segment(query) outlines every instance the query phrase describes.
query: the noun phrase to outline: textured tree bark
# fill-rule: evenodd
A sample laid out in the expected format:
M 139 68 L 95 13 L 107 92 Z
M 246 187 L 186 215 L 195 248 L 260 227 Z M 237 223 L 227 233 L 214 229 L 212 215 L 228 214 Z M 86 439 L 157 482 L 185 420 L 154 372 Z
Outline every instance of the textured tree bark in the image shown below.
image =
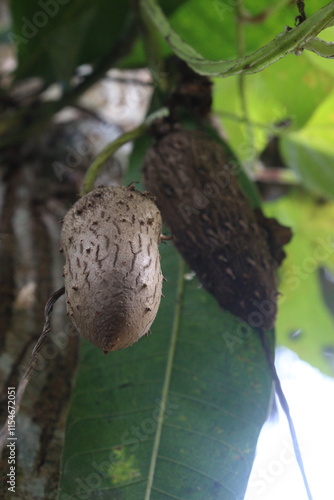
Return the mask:
M 59 253 L 60 219 L 76 199 L 74 185 L 60 183 L 50 166 L 35 159 L 21 165 L 17 152 L 13 168 L 3 169 L 4 174 L 0 186 L 0 315 L 1 333 L 0 348 L 1 426 L 7 418 L 7 388 L 17 386 L 30 357 L 31 352 L 42 330 L 44 321 L 44 307 L 50 294 L 63 285 L 62 272 L 63 258 Z M 15 498 L 41 500 L 46 498 L 52 500 L 56 498 L 59 472 L 59 465 L 64 435 L 64 430 L 71 387 L 77 361 L 78 337 L 65 314 L 65 305 L 63 297 L 54 309 L 50 339 L 42 350 L 35 370 L 29 383 L 16 419 L 16 479 Z M 0 497 L 5 500 L 13 498 L 13 493 L 8 491 L 7 476 L 9 469 L 7 448 L 0 462 L 2 481 L 0 485 Z

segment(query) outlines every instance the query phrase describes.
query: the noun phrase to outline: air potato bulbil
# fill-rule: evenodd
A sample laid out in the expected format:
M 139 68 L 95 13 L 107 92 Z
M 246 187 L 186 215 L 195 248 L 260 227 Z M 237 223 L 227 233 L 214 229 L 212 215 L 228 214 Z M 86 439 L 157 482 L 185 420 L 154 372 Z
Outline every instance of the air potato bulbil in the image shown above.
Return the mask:
M 186 130 L 175 124 L 165 121 L 156 125 L 155 132 L 156 139 L 152 147 L 147 151 L 143 165 L 143 172 L 146 187 L 156 196 L 156 201 L 165 222 L 169 227 L 174 237 L 174 243 L 191 269 L 195 271 L 204 288 L 215 297 L 221 307 L 227 310 L 252 326 L 270 330 L 275 324 L 277 308 L 277 282 L 276 271 L 285 256 L 283 247 L 291 238 L 291 231 L 274 220 L 266 218 L 259 208 L 253 209 L 237 178 L 235 170 L 238 161 L 227 148 L 202 131 Z
M 97 188 L 77 201 L 64 217 L 61 239 L 61 248 L 65 256 L 64 274 L 68 314 L 81 335 L 105 352 L 125 348 L 137 341 L 148 332 L 158 310 L 161 298 L 162 278 L 158 245 L 160 240 L 162 224 L 160 213 L 149 194 L 139 192 L 132 187 L 114 186 Z

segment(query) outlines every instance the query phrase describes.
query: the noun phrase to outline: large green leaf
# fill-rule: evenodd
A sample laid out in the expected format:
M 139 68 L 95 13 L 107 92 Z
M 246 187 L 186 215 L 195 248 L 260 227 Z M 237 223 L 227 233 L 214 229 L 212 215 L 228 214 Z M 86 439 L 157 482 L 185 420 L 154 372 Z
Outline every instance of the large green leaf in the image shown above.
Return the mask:
M 249 160 L 252 144 L 257 152 L 261 152 L 267 144 L 269 138 L 274 135 L 282 133 L 289 140 L 290 134 L 304 126 L 318 107 L 325 99 L 333 88 L 332 76 L 314 66 L 314 62 L 305 58 L 289 55 L 283 59 L 259 73 L 244 77 L 244 85 L 247 102 L 248 118 L 252 127 L 252 143 L 251 145 L 244 113 L 237 76 L 224 79 L 216 78 L 214 92 L 214 110 L 220 117 L 222 125 L 228 137 L 229 142 L 238 158 L 243 162 Z M 276 129 L 275 125 L 288 120 L 288 129 Z
M 173 28 L 182 38 L 186 42 L 205 57 L 209 59 L 231 58 L 235 58 L 237 55 L 236 32 L 235 27 L 235 7 L 232 2 L 230 8 L 224 9 L 225 5 L 220 5 L 220 2 L 215 1 L 209 2 L 205 0 L 189 0 L 169 19 Z
M 296 192 L 273 202 L 267 203 L 265 207 L 267 215 L 277 217 L 281 223 L 291 227 L 294 235 L 293 239 L 286 247 L 287 257 L 283 263 L 280 272 L 280 287 L 279 312 L 277 322 L 277 343 L 296 351 L 300 357 L 330 375 L 334 376 L 333 365 L 329 363 L 324 353 L 325 348 L 334 348 L 334 323 L 333 318 L 323 299 L 319 276 L 319 269 L 324 267 L 334 272 L 334 248 L 333 244 L 334 230 L 334 202 L 318 203 L 310 196 Z
M 213 0 L 209 2 L 205 0 L 187 0 L 175 14 L 169 18 L 171 25 L 181 38 L 207 59 L 217 60 L 222 59 L 234 59 L 238 57 L 238 47 L 236 23 L 238 3 L 232 0 Z M 249 0 L 244 6 L 251 15 L 255 15 L 269 8 L 273 13 L 256 23 L 243 23 L 244 34 L 243 38 L 244 50 L 246 54 L 251 53 L 272 40 L 274 34 L 280 33 L 285 26 L 293 24 L 297 11 L 296 4 L 278 0 L 269 3 L 268 0 L 258 1 Z M 308 9 L 309 15 L 326 4 L 326 0 L 317 1 L 316 9 Z M 159 2 L 165 14 L 167 13 L 162 2 Z
M 13 31 L 10 38 L 16 43 L 17 48 L 19 65 L 17 71 L 17 78 L 24 78 L 32 76 L 40 76 L 48 82 L 57 81 L 68 81 L 73 74 L 75 68 L 81 64 L 98 62 L 112 50 L 115 43 L 124 29 L 130 12 L 128 0 L 117 0 L 113 2 L 109 0 L 101 0 L 95 3 L 88 0 L 41 0 L 12 0 L 10 4 L 13 21 Z
M 65 447 L 62 461 L 59 500 L 84 499 L 164 500 L 169 498 L 193 500 L 242 500 L 252 465 L 258 435 L 266 417 L 271 391 L 271 379 L 261 345 L 257 334 L 230 314 L 221 310 L 213 298 L 202 289 L 191 273 L 186 273 L 174 248 L 170 245 L 162 248 L 162 267 L 168 282 L 163 286 L 165 295 L 150 335 L 130 348 L 104 356 L 98 349 L 86 342 L 82 342 L 80 363 L 67 424 Z
M 283 137 L 280 144 L 282 156 L 283 156 L 287 165 L 295 170 L 300 174 L 302 182 L 307 186 L 309 190 L 321 195 L 334 197 L 334 116 L 333 112 L 334 100 L 334 92 L 333 90 L 317 109 L 304 128 L 298 131 Z

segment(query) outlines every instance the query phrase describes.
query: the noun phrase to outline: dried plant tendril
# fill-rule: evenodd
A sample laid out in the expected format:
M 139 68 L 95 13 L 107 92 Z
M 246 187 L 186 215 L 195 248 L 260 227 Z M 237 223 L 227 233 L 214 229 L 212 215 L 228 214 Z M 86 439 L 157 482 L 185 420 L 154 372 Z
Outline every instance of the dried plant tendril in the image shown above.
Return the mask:
M 16 392 L 15 409 L 17 415 L 27 384 L 29 381 L 31 373 L 34 368 L 40 351 L 50 331 L 51 314 L 55 303 L 65 292 L 65 288 L 62 287 L 51 295 L 47 302 L 44 310 L 45 320 L 43 330 L 32 352 L 29 363 L 25 372 L 21 379 Z M 6 444 L 8 430 L 7 419 L 0 432 L 0 452 L 1 454 Z

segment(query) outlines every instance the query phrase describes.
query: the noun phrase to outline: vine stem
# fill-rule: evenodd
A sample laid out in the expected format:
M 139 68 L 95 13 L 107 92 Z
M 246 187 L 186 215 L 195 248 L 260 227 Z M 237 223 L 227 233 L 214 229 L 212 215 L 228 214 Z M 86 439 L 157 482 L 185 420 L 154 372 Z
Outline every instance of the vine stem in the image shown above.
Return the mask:
M 161 108 L 147 117 L 143 123 L 139 126 L 130 131 L 125 133 L 109 144 L 99 153 L 87 171 L 83 181 L 81 192 L 81 197 L 92 190 L 98 175 L 107 159 L 113 154 L 122 146 L 127 143 L 136 139 L 145 133 L 153 122 L 157 119 L 167 116 L 169 112 L 167 108 Z
M 176 303 L 175 314 L 173 324 L 165 375 L 161 398 L 161 402 L 156 433 L 153 445 L 152 454 L 148 476 L 146 491 L 144 500 L 150 500 L 151 496 L 154 477 L 158 457 L 158 453 L 161 440 L 162 430 L 166 409 L 172 374 L 173 365 L 177 341 L 180 327 L 180 321 L 183 304 L 184 289 L 185 283 L 184 278 L 185 266 L 184 262 L 180 257 L 179 262 L 179 274 L 178 278 Z
M 135 8 L 139 22 L 139 31 L 140 31 L 146 56 L 147 64 L 152 76 L 153 84 L 161 91 L 166 93 L 168 86 L 166 75 L 164 71 L 164 60 L 160 46 L 159 34 L 151 19 L 147 15 L 140 7 L 139 3 L 135 1 Z
M 255 160 L 256 153 L 255 146 L 253 127 L 250 118 L 246 92 L 246 75 L 242 73 L 237 75 L 238 81 L 238 86 L 241 105 L 244 119 L 246 123 L 246 127 L 248 139 L 251 149 L 251 157 L 248 162 L 251 171 L 253 171 Z M 239 58 L 243 57 L 245 52 L 245 47 L 244 24 L 242 16 L 243 2 L 242 0 L 236 3 L 236 17 L 237 53 Z
M 286 28 L 267 44 L 248 55 L 232 60 L 223 60 L 217 61 L 206 59 L 188 44 L 174 31 L 167 18 L 155 0 L 140 0 L 140 6 L 150 18 L 152 22 L 165 40 L 175 53 L 189 65 L 194 71 L 204 75 L 225 77 L 241 73 L 248 74 L 252 74 L 260 71 L 282 58 L 289 53 L 299 54 L 307 43 L 316 36 L 324 29 L 332 24 L 334 19 L 334 1 L 320 9 L 296 27 L 292 28 Z

